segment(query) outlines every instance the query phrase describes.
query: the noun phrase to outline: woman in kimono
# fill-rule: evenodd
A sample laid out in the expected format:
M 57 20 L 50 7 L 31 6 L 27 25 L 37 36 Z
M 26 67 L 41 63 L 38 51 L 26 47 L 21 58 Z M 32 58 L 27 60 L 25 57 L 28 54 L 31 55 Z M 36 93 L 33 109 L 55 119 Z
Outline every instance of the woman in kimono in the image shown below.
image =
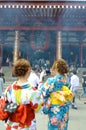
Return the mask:
M 8 112 L 8 114 L 6 124 L 6 130 L 36 130 L 36 123 L 35 116 L 35 112 L 37 112 L 41 109 L 42 103 L 41 96 L 39 90 L 35 90 L 32 86 L 30 86 L 29 82 L 27 80 L 28 76 L 30 75 L 31 69 L 30 63 L 25 59 L 18 59 L 14 64 L 13 69 L 13 73 L 17 78 L 17 79 L 13 84 L 8 87 L 7 88 L 4 95 L 1 99 L 3 99 L 10 105 L 5 106 L 4 111 L 4 112 Z M 1 118 L 2 114 L 1 116 L 0 114 L 0 120 Z
M 44 82 L 46 83 L 41 83 L 39 87 L 39 88 L 41 91 L 42 95 L 44 99 L 44 105 L 43 110 L 44 114 L 48 114 L 49 119 L 48 126 L 48 130 L 67 130 L 69 117 L 69 108 L 70 102 L 71 102 L 73 98 L 73 94 L 70 89 L 66 86 L 65 86 L 67 79 L 66 80 L 65 76 L 68 72 L 68 67 L 64 59 L 60 59 L 57 61 L 55 61 L 51 69 L 51 74 L 54 76 L 49 78 Z M 40 82 L 42 82 L 42 79 L 45 74 L 43 71 L 40 76 Z

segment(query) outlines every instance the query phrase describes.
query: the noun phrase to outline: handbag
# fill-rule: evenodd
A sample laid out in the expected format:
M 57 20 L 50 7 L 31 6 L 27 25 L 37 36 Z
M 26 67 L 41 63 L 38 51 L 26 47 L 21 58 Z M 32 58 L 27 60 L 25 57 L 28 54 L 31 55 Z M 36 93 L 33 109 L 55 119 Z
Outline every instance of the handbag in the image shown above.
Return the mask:
M 11 103 L 7 103 L 4 107 L 4 111 L 8 111 L 10 114 L 16 111 L 18 105 L 15 103 L 9 102 Z
M 12 112 L 13 114 L 16 110 L 18 105 L 15 103 L 11 103 L 13 102 L 9 103 L 6 101 L 4 100 L 6 99 L 0 99 L 0 120 L 7 120 L 8 118 L 11 114 Z

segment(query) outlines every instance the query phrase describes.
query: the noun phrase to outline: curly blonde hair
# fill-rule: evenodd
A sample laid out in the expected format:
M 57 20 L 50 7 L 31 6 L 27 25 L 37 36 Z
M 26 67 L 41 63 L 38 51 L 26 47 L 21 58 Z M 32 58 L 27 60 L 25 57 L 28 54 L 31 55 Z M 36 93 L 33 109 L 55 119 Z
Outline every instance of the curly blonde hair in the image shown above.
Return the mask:
M 68 66 L 65 60 L 64 59 L 60 59 L 58 60 L 53 63 L 52 70 L 56 70 L 57 71 L 61 74 L 63 75 L 67 73 L 68 73 L 69 69 L 68 71 Z

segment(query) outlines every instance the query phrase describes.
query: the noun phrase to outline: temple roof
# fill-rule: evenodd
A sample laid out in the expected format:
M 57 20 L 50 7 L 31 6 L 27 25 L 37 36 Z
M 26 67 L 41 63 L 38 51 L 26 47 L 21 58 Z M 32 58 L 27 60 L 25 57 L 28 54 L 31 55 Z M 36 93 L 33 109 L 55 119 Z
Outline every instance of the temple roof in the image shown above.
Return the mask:
M 19 29 L 23 30 L 30 29 L 34 26 L 36 26 L 36 28 L 42 26 L 44 30 L 44 25 L 47 30 L 47 27 L 50 27 L 57 30 L 58 27 L 59 31 L 61 28 L 59 27 L 62 27 L 64 31 L 65 26 L 66 28 L 73 27 L 73 29 L 76 27 L 80 27 L 80 29 L 85 30 L 86 24 L 86 0 L 71 0 L 52 0 L 32 0 L 0 0 L 0 30 L 7 30 L 9 29 L 14 30 L 19 27 Z M 47 23 L 46 21 L 47 19 Z M 22 29 L 21 27 L 22 25 Z M 57 25 L 57 28 L 56 27 Z
M 76 41 L 77 33 L 76 33 L 77 31 L 84 32 L 84 42 L 86 42 L 86 38 L 85 40 L 86 34 L 86 0 L 71 0 L 73 1 L 69 0 L 47 0 L 0 0 L 0 39 L 1 37 L 0 43 L 13 43 L 15 32 L 14 34 L 14 30 L 21 30 L 21 34 L 23 38 L 23 35 L 27 34 L 27 38 L 28 36 L 29 30 L 43 30 L 56 31 L 60 30 L 63 31 L 63 36 L 64 44 L 70 43 L 70 41 L 65 41 L 69 39 L 64 38 L 66 37 L 70 37 L 71 34 L 72 38 L 71 42 L 75 44 L 75 41 L 78 45 L 78 41 Z M 3 40 L 7 40 L 6 41 L 2 42 Z M 81 32 L 79 36 L 80 38 L 81 34 Z M 72 35 L 72 31 L 73 33 L 73 37 Z M 4 30 L 6 31 L 3 31 Z

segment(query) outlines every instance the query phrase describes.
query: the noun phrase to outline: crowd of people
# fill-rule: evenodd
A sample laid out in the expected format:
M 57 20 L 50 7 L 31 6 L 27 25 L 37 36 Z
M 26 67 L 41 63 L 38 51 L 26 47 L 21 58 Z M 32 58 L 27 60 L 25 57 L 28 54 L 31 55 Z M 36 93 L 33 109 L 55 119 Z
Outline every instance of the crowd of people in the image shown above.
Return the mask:
M 18 59 L 13 65 L 13 68 L 12 72 L 15 77 L 17 77 L 17 80 L 12 83 L 12 84 L 8 86 L 3 94 L 0 99 L 0 104 L 2 104 L 0 107 L 0 120 L 4 120 L 6 125 L 6 130 L 36 130 L 36 125 L 35 112 L 39 112 L 39 111 L 47 115 L 48 115 L 49 120 L 48 125 L 48 130 L 68 130 L 69 114 L 70 105 L 73 109 L 77 109 L 76 96 L 79 86 L 79 78 L 75 70 L 74 69 L 70 75 L 69 70 L 67 63 L 64 59 L 59 59 L 53 63 L 52 67 L 50 69 L 50 75 L 45 81 L 44 79 L 47 75 L 45 70 L 43 69 L 40 73 L 37 66 L 33 67 L 31 67 L 30 63 L 28 60 L 24 59 L 20 58 L 22 59 Z M 3 89 L 1 92 L 2 93 Z

